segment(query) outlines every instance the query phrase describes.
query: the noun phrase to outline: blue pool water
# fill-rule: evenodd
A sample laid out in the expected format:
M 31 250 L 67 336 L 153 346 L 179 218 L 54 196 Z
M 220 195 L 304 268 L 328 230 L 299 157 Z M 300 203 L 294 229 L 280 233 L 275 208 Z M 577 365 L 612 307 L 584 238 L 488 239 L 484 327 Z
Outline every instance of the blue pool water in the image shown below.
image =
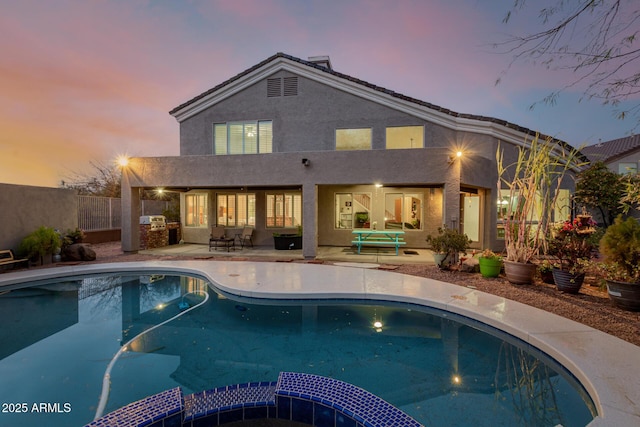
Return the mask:
M 481 324 L 447 313 L 415 305 L 346 301 L 290 301 L 248 300 L 218 293 L 202 279 L 180 276 L 144 275 L 111 275 L 68 279 L 0 293 L 2 324 L 0 331 L 0 426 L 71 426 L 89 423 L 97 412 L 105 371 L 121 347 L 137 336 L 112 366 L 106 413 L 141 398 L 178 386 L 183 388 L 185 394 L 226 385 L 258 381 L 275 381 L 281 371 L 305 372 L 335 378 L 362 387 L 395 405 L 425 425 L 524 426 L 584 426 L 594 418 L 593 403 L 572 376 L 554 362 L 523 343 Z M 174 320 L 143 334 L 149 329 L 176 316 Z

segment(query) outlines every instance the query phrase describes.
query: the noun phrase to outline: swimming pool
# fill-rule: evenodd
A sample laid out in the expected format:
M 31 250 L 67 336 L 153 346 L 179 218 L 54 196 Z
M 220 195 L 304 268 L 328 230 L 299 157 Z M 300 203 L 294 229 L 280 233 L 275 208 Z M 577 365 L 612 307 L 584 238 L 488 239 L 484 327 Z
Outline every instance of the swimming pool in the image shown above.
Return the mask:
M 551 369 L 541 367 L 538 360 L 549 359 L 534 351 L 536 358 L 522 352 L 529 347 L 519 340 L 483 334 L 490 327 L 440 311 L 409 303 L 381 303 L 343 298 L 326 301 L 258 300 L 213 291 L 204 280 L 192 277 L 176 277 L 165 274 L 131 274 L 124 276 L 103 276 L 80 279 L 70 278 L 33 289 L 14 290 L 0 298 L 1 311 L 9 328 L 3 328 L 0 374 L 3 386 L 0 392 L 1 402 L 52 403 L 50 413 L 3 413 L 0 421 L 13 425 L 80 425 L 90 421 L 95 413 L 106 368 L 120 347 L 146 330 L 176 316 L 180 317 L 137 338 L 114 365 L 111 374 L 111 390 L 106 410 L 112 410 L 146 396 L 180 385 L 188 393 L 219 386 L 254 381 L 272 381 L 284 370 L 314 373 L 353 383 L 385 399 L 427 425 L 469 425 L 524 425 L 521 420 L 528 419 L 535 425 L 557 425 L 586 425 L 592 418 L 593 406 L 569 374 L 549 360 Z M 181 316 L 186 307 L 194 307 L 204 301 L 206 291 L 209 298 L 204 304 Z M 283 277 L 281 287 L 286 290 L 293 279 Z M 236 279 L 241 273 L 226 273 Z M 539 408 L 552 409 L 541 414 Z

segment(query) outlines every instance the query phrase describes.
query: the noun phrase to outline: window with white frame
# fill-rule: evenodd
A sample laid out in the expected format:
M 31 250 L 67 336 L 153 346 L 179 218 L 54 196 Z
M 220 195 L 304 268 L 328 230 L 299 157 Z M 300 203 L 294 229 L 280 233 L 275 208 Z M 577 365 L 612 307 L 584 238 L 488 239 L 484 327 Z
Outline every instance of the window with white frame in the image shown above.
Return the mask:
M 245 121 L 241 122 L 215 123 L 213 135 L 214 139 L 213 146 L 213 154 L 218 155 L 251 154 L 272 152 L 272 121 Z
M 400 126 L 396 127 L 386 127 L 386 149 L 399 149 L 422 148 L 424 147 L 424 126 Z
M 296 227 L 302 225 L 302 198 L 300 193 L 271 193 L 266 195 L 266 227 Z
M 216 208 L 217 216 L 217 226 L 242 227 L 246 225 L 255 226 L 255 194 L 251 193 L 225 194 L 218 193 L 217 196 L 217 204 Z
M 185 194 L 185 227 L 208 227 L 208 217 L 207 204 L 208 194 L 204 193 L 197 193 L 193 194 Z
M 370 150 L 372 147 L 372 133 L 370 128 L 364 128 L 360 129 L 336 129 L 336 150 Z
M 336 193 L 334 205 L 335 211 L 335 229 L 341 229 L 366 228 L 370 228 L 370 216 L 372 201 L 371 193 L 364 193 L 359 192 L 355 193 Z

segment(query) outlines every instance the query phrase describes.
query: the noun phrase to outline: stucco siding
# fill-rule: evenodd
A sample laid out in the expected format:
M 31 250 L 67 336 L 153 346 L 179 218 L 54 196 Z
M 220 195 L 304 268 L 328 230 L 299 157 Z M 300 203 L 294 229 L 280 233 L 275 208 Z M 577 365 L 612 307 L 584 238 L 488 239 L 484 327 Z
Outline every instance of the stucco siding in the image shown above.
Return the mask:
M 0 184 L 0 237 L 0 249 L 11 249 L 16 250 L 24 237 L 41 226 L 45 226 L 57 229 L 63 232 L 69 229 L 74 229 L 78 226 L 77 205 L 77 196 L 74 190 L 6 184 Z
M 267 79 L 262 80 L 180 123 L 181 155 L 212 155 L 213 133 L 213 124 L 249 120 L 273 120 L 273 152 L 298 152 L 335 150 L 335 129 L 352 128 L 372 128 L 372 149 L 384 149 L 386 126 L 409 126 L 420 125 L 425 126 L 425 146 L 430 147 L 446 147 L 450 138 L 443 138 L 439 135 L 447 134 L 446 130 L 421 119 L 388 107 L 379 103 L 364 99 L 303 77 L 298 76 L 298 96 L 267 97 Z M 291 73 L 282 71 L 268 78 L 289 77 Z

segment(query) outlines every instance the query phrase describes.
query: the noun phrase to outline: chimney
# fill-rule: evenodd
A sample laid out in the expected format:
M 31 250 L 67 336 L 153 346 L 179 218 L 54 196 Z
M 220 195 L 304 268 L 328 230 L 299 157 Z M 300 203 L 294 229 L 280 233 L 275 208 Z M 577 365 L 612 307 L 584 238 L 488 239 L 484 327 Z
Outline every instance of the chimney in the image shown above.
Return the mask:
M 315 56 L 311 57 L 308 57 L 308 61 L 312 63 L 328 69 L 332 71 L 332 68 L 329 56 Z

